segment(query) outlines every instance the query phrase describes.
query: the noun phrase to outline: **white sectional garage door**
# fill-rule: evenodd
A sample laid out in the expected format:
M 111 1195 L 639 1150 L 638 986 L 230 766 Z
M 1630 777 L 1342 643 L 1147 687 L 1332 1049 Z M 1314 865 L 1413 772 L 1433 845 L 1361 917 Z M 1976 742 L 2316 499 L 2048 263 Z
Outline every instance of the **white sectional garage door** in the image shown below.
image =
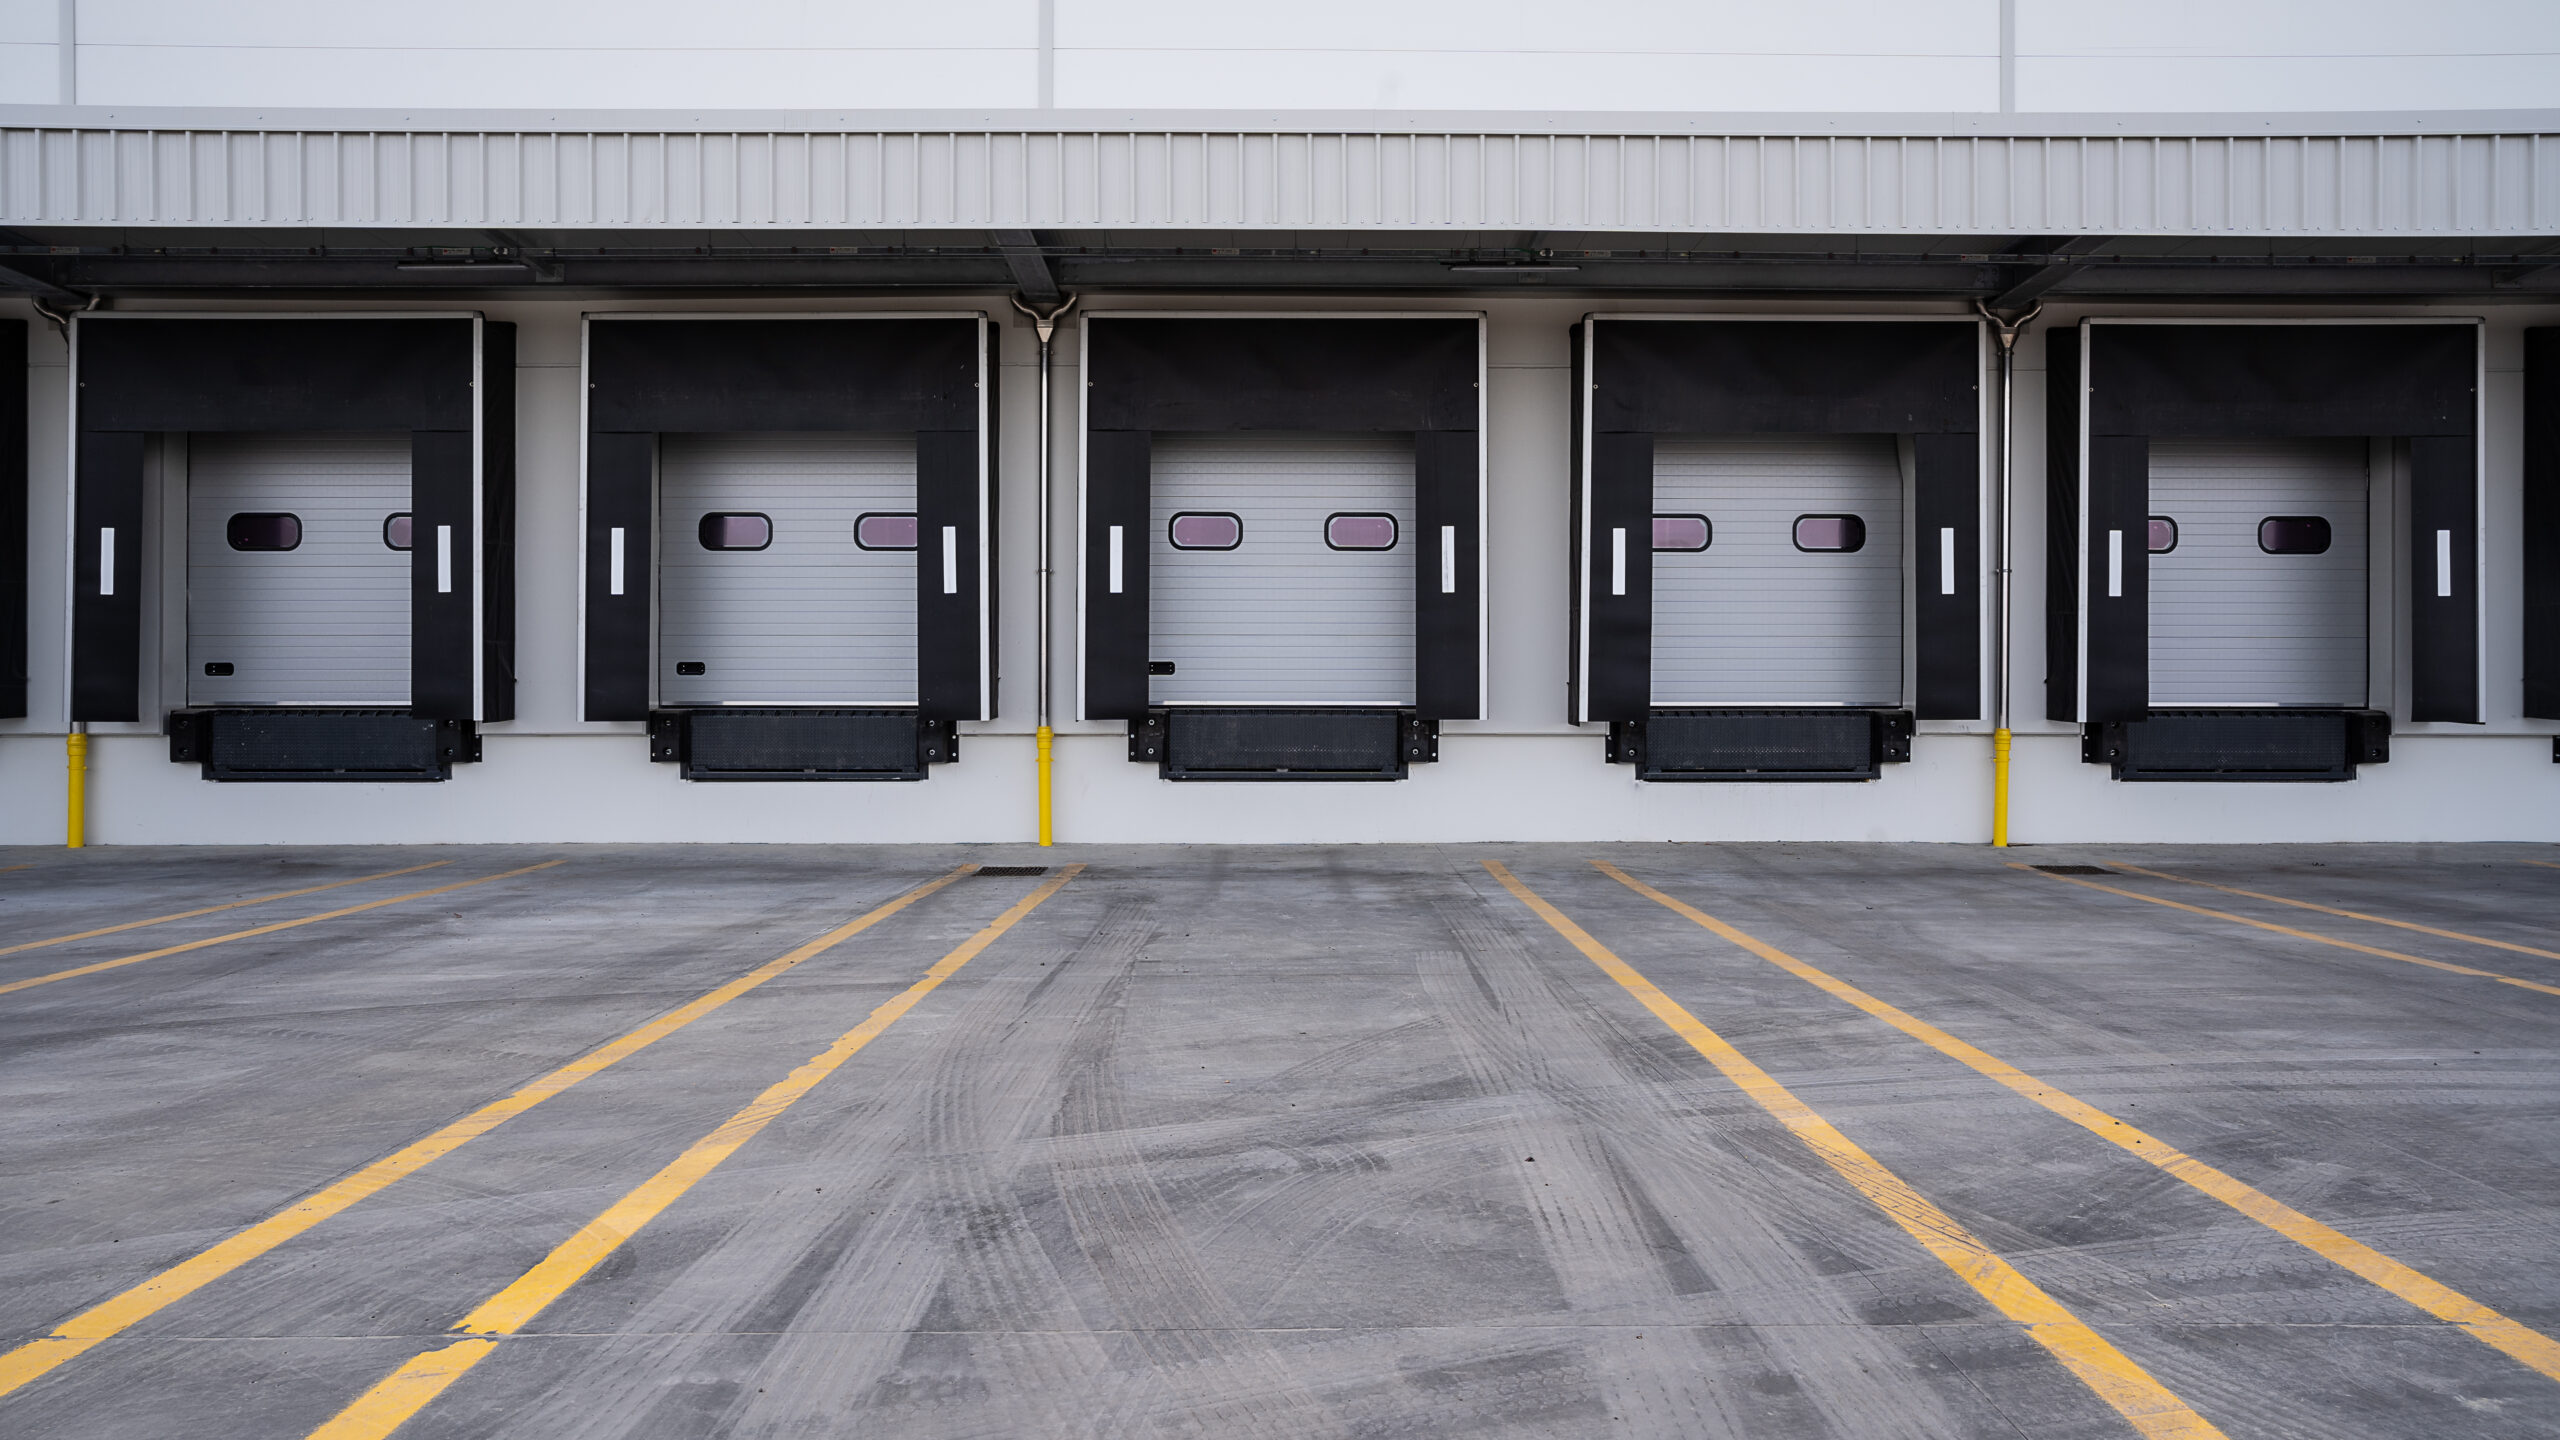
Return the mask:
M 1732 704 L 1899 704 L 1902 688 L 1904 637 L 1903 483 L 1892 436 L 1776 435 L 1660 437 L 1655 446 L 1654 506 L 1657 516 L 1704 515 L 1710 526 L 1706 549 L 1654 551 L 1652 701 L 1657 706 Z M 1797 523 L 1807 517 L 1854 516 L 1864 530 L 1863 542 L 1853 551 L 1799 549 Z
M 2365 705 L 2368 687 L 2368 443 L 2360 439 L 2284 439 L 2280 440 L 2153 440 L 2149 453 L 2150 514 L 2176 523 L 2175 548 L 2149 554 L 2149 680 L 2152 705 Z M 2264 521 L 2315 517 L 2328 522 L 2328 546 L 2321 554 L 2270 554 L 2260 543 Z
M 1149 617 L 1151 662 L 1173 664 L 1175 673 L 1150 677 L 1153 703 L 1411 704 L 1415 694 L 1414 446 L 1408 435 L 1240 432 L 1155 435 L 1152 448 Z M 1241 530 L 1232 549 L 1174 549 L 1169 533 L 1174 516 L 1234 516 Z M 1328 522 L 1337 517 L 1391 516 L 1395 526 L 1347 518 L 1334 537 L 1369 544 L 1393 540 L 1386 548 L 1343 549 L 1328 543 Z
M 195 434 L 187 448 L 188 572 L 188 702 L 196 705 L 289 704 L 404 706 L 410 702 L 410 555 L 389 545 L 385 522 L 410 509 L 411 441 L 405 432 Z M 237 547 L 275 544 L 288 515 L 292 549 Z
M 863 549 L 856 530 L 864 515 L 913 517 L 916 509 L 916 448 L 911 434 L 796 433 L 668 434 L 660 442 L 658 698 L 666 704 L 914 704 L 917 697 L 915 549 Z M 701 523 L 706 515 L 761 516 L 770 523 L 770 544 L 762 549 L 712 549 L 705 546 Z

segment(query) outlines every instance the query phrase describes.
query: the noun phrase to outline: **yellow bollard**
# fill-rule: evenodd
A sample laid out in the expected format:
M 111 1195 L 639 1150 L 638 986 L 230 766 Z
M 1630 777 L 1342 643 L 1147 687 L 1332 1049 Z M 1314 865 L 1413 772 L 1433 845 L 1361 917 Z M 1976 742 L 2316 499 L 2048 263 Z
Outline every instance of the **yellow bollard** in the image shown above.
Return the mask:
M 1046 848 L 1053 844 L 1053 807 L 1052 796 L 1053 730 L 1045 725 L 1037 728 L 1038 844 Z
M 1995 848 L 2007 848 L 2008 842 L 2012 732 L 2005 728 L 1994 731 L 1994 806 L 1992 826 L 1992 842 Z
M 83 848 L 85 844 L 85 781 L 88 735 L 74 731 L 67 736 L 67 791 L 66 844 L 68 848 Z

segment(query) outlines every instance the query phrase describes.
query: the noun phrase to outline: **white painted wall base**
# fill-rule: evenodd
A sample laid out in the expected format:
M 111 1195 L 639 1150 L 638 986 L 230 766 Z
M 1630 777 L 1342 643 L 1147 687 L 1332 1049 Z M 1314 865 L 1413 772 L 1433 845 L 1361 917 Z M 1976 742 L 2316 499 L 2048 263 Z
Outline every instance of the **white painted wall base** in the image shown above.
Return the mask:
M 672 765 L 651 765 L 639 735 L 488 737 L 485 763 L 459 767 L 447 784 L 215 784 L 166 759 L 166 742 L 150 736 L 100 736 L 92 746 L 92 844 L 305 844 L 551 842 L 889 843 L 1018 842 L 1033 839 L 1032 743 L 1026 735 L 968 736 L 960 763 L 921 783 L 684 783 Z M 1906 841 L 1987 844 L 1991 794 L 1988 736 L 1921 736 L 1913 760 L 1870 784 L 1649 784 L 1602 762 L 1600 736 L 1447 735 L 1440 764 L 1417 767 L 1407 783 L 1170 783 L 1125 758 L 1125 741 L 1104 733 L 1060 737 L 1057 838 L 1090 843 L 1311 843 L 1512 841 Z M 2560 841 L 2560 772 L 2543 737 L 2399 737 L 2392 761 L 2347 784 L 2116 784 L 2104 767 L 2080 764 L 2076 736 L 2022 735 L 2017 743 L 2013 832 L 2019 843 L 2153 842 Z M 0 786 L 9 795 L 0 844 L 60 843 L 63 755 L 60 737 L 0 736 Z

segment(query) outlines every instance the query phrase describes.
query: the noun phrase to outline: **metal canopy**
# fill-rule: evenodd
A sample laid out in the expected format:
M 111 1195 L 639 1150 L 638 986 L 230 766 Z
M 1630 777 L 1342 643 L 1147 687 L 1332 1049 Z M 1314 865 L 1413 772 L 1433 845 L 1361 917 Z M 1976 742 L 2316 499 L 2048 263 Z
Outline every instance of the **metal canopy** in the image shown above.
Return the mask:
M 1043 279 L 1051 289 L 1078 292 L 1291 292 L 1811 295 L 1983 299 L 2015 304 L 2033 296 L 2524 300 L 2560 295 L 2560 238 L 2515 236 L 2478 240 L 2167 240 L 2094 236 L 1873 237 L 1567 233 L 1435 235 L 1023 232 L 830 232 L 754 236 L 515 231 L 500 233 L 316 233 L 307 238 L 268 231 L 103 230 L 38 227 L 0 233 L 0 280 L 58 304 L 67 295 L 210 291 L 468 294 L 660 291 L 1012 291 Z

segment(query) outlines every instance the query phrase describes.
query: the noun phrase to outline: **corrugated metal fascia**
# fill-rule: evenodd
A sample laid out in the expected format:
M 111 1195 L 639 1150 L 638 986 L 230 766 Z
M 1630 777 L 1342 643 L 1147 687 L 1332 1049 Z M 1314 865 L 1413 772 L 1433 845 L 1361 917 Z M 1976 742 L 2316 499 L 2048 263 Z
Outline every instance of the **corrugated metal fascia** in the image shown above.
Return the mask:
M 0 223 L 19 225 L 783 230 L 902 228 L 1522 230 L 1836 234 L 2093 234 L 2292 237 L 2529 235 L 2560 231 L 2560 143 L 2549 133 L 2054 136 L 1162 130 L 858 130 L 602 131 L 150 129 L 0 128 Z

